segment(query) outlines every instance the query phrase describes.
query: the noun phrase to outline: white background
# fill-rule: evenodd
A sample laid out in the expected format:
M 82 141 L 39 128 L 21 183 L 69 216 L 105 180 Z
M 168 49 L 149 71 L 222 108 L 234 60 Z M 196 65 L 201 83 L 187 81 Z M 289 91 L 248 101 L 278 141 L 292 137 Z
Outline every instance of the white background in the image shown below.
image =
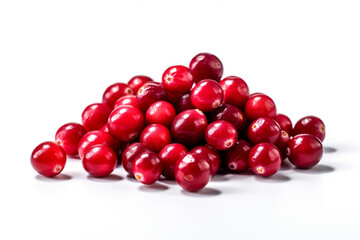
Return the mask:
M 360 239 L 360 213 L 359 94 L 360 66 L 360 3 L 355 1 L 286 1 L 272 2 L 250 1 L 246 2 L 226 1 L 143 1 L 102 2 L 70 1 L 0 1 L 0 88 L 1 120 L 0 145 L 1 152 L 0 179 L 0 239 L 146 239 Z M 224 75 L 238 75 L 246 80 L 252 92 L 265 92 L 275 100 L 279 112 L 289 115 L 294 122 L 301 117 L 312 114 L 321 117 L 326 125 L 327 134 L 324 144 L 327 150 L 318 166 L 308 171 L 301 171 L 288 166 L 268 180 L 247 174 L 217 176 L 199 193 L 186 193 L 172 182 L 160 182 L 152 187 L 146 187 L 128 178 L 122 168 L 116 169 L 112 176 L 106 179 L 92 179 L 84 172 L 79 161 L 70 159 L 61 175 L 54 179 L 47 179 L 37 175 L 30 165 L 30 155 L 33 148 L 43 141 L 52 140 L 58 127 L 67 122 L 80 121 L 81 112 L 88 104 L 101 101 L 102 93 L 108 85 L 119 81 L 126 82 L 135 74 L 146 74 L 157 80 L 168 66 L 179 64 L 187 65 L 194 55 L 204 51 L 216 54 L 223 62 L 225 69 Z

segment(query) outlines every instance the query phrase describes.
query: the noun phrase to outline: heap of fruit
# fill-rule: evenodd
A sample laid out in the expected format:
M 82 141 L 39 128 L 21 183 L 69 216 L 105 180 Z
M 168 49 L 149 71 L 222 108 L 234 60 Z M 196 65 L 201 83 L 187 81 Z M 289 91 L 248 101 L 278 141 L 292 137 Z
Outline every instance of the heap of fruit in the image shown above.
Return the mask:
M 163 74 L 161 82 L 156 82 L 146 76 L 135 76 L 126 83 L 115 83 L 106 89 L 101 103 L 94 103 L 85 108 L 82 114 L 82 123 L 69 123 L 60 127 L 55 135 L 55 142 L 43 142 L 33 150 L 31 157 L 31 164 L 37 172 L 47 177 L 54 177 L 62 171 L 66 162 L 66 156 L 79 156 L 86 171 L 94 177 L 105 177 L 112 173 L 119 163 L 129 174 L 143 184 L 154 184 L 162 175 L 168 179 L 174 179 L 184 190 L 197 191 L 205 187 L 212 177 L 220 168 L 235 172 L 242 172 L 250 168 L 255 174 L 266 177 L 273 175 L 279 170 L 284 159 L 288 158 L 292 164 L 299 168 L 311 168 L 319 162 L 323 153 L 322 142 L 325 136 L 325 127 L 323 122 L 315 116 L 308 116 L 301 119 L 293 126 L 289 118 L 283 114 L 278 114 L 274 101 L 264 93 L 249 93 L 249 88 L 244 80 L 236 76 L 223 77 L 223 65 L 217 57 L 208 53 L 200 53 L 191 60 L 189 67 L 180 65 L 168 67 Z

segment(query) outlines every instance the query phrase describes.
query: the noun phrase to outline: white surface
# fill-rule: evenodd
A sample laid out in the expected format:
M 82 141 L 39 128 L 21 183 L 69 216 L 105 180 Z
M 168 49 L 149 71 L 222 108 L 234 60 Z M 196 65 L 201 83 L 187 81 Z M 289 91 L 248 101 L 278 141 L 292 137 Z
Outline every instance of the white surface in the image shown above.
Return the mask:
M 149 3 L 137 1 L 90 3 L 84 1 L 46 2 L 32 2 L 2 1 L 0 5 L 0 46 L 1 158 L 0 239 L 142 239 L 360 239 L 360 213 L 359 111 L 360 47 L 360 4 L 355 2 L 251 2 L 211 1 L 159 2 Z M 79 121 L 82 110 L 90 103 L 101 101 L 102 93 L 107 86 L 117 81 L 127 82 L 134 74 L 146 74 L 158 80 L 169 65 L 188 64 L 192 56 L 202 51 L 211 52 L 220 57 L 225 67 L 225 75 L 238 75 L 246 80 L 252 92 L 258 91 L 267 93 L 276 101 L 279 112 L 288 114 L 294 122 L 302 116 L 313 114 L 322 118 L 326 124 L 327 134 L 324 145 L 337 151 L 325 154 L 319 166 L 308 172 L 285 168 L 268 180 L 245 174 L 216 176 L 203 191 L 196 194 L 186 193 L 173 183 L 161 182 L 152 187 L 147 187 L 128 179 L 122 168 L 116 169 L 112 177 L 105 179 L 88 178 L 78 160 L 69 160 L 63 174 L 55 179 L 46 179 L 37 175 L 30 165 L 30 153 L 41 141 L 52 140 L 58 127 L 66 122 Z

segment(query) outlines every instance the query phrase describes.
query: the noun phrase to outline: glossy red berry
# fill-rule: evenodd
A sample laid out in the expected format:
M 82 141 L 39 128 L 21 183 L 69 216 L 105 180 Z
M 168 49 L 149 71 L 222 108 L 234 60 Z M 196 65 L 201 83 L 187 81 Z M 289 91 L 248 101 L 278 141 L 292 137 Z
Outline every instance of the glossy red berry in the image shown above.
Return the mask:
M 202 145 L 204 146 L 199 146 L 194 148 L 189 152 L 191 153 L 195 153 L 204 155 L 204 157 L 208 162 L 210 164 L 212 175 L 214 175 L 218 172 L 221 162 L 221 157 L 219 153 L 214 149 L 206 145 Z
M 66 161 L 66 154 L 62 147 L 56 143 L 47 141 L 40 144 L 34 149 L 31 155 L 31 163 L 34 169 L 40 174 L 47 177 L 53 177 L 59 174 L 63 169 L 65 165 Z
M 309 116 L 302 118 L 295 124 L 292 135 L 295 136 L 299 134 L 304 134 L 304 133 L 313 135 L 318 138 L 322 141 L 324 140 L 325 136 L 325 126 L 323 122 L 320 118 L 313 116 Z
M 276 107 L 274 101 L 268 96 L 264 94 L 258 93 L 250 96 L 246 103 L 245 108 L 245 115 L 247 119 L 251 122 L 261 117 L 266 117 L 275 118 L 277 114 L 276 109 Z
M 152 150 L 146 145 L 143 143 L 137 142 L 125 147 L 127 148 L 123 151 L 121 160 L 124 170 L 131 176 L 133 176 L 132 167 L 134 161 L 137 156 L 143 153 L 148 152 L 152 152 Z
M 242 131 L 247 126 L 247 122 L 245 117 L 244 115 L 239 108 L 229 104 L 223 104 L 217 109 L 211 113 L 211 120 L 214 121 L 219 120 L 223 120 L 228 122 L 234 125 L 238 132 Z
M 82 158 L 82 164 L 85 171 L 89 173 L 91 176 L 96 177 L 105 177 L 111 174 L 114 170 L 117 164 L 117 156 L 113 149 L 106 145 L 96 145 L 89 147 L 85 152 L 83 157 Z
M 233 147 L 232 147 L 228 150 L 225 153 L 225 163 L 228 169 L 235 172 L 241 172 L 246 170 L 249 168 L 248 159 L 249 154 L 251 149 L 251 144 L 244 140 L 237 140 Z
M 251 169 L 255 174 L 266 177 L 270 176 L 274 174 L 280 169 L 281 165 L 281 158 L 279 150 L 272 144 L 270 143 L 260 143 L 256 145 L 250 150 L 249 157 L 249 165 Z
M 263 142 L 268 142 L 274 144 L 278 142 L 280 138 L 281 132 L 280 126 L 279 125 L 276 121 L 271 118 L 267 117 L 261 117 L 251 123 L 248 130 L 248 137 L 251 143 L 255 145 L 256 144 Z
M 80 139 L 78 147 L 78 153 L 80 158 L 82 158 L 84 154 L 85 151 L 90 147 L 95 145 L 100 144 L 106 145 L 110 147 L 115 151 L 113 152 L 118 152 L 119 148 L 119 141 L 118 141 L 112 137 L 109 133 L 101 131 L 91 131 L 87 133 Z
M 223 73 L 223 66 L 220 60 L 215 55 L 208 53 L 200 53 L 193 57 L 193 58 L 190 63 L 189 67 L 193 75 L 195 83 L 196 82 L 198 82 L 204 79 L 212 79 L 218 82 L 221 78 Z
M 321 160 L 323 153 L 323 147 L 321 141 L 316 137 L 310 134 L 299 134 L 294 137 L 289 141 L 287 150 L 287 154 L 288 158 L 292 164 L 299 168 L 305 169 L 310 168 L 316 165 Z
M 205 112 L 209 112 L 214 110 L 222 104 L 224 95 L 222 89 L 219 84 L 215 81 L 210 79 L 206 79 L 202 80 L 198 83 L 196 85 L 192 90 L 190 96 L 191 102 L 194 106 L 200 110 Z
M 137 101 L 137 97 L 134 95 L 127 95 L 120 97 L 115 103 L 114 105 L 114 109 L 120 106 L 127 105 L 129 105 L 139 109 L 139 105 Z
M 290 140 L 290 138 L 289 134 L 285 131 L 281 130 L 281 132 L 280 136 L 279 141 L 275 144 L 278 149 L 280 152 L 282 160 L 286 159 L 287 155 L 287 150 L 288 144 Z
M 59 128 L 56 133 L 55 136 L 55 142 L 61 146 L 63 148 L 67 155 L 73 156 L 78 155 L 78 147 L 80 140 L 87 132 L 87 130 L 81 124 L 75 123 L 67 123 Z
M 195 108 L 191 102 L 190 95 L 190 93 L 185 93 L 185 94 L 181 96 L 178 100 L 176 104 L 176 109 L 177 113 L 179 113 L 186 110 L 191 109 L 195 109 Z
M 224 103 L 233 105 L 241 109 L 244 109 L 245 104 L 249 97 L 249 89 L 245 81 L 239 77 L 234 76 L 230 76 L 223 79 L 219 82 L 219 84 L 223 90 L 224 94 Z
M 188 152 L 187 148 L 183 145 L 178 143 L 173 143 L 166 145 L 159 153 L 159 157 L 161 161 L 163 166 L 162 171 L 162 175 L 169 179 L 174 179 L 175 177 L 175 165 L 178 160 L 183 158 Z
M 211 168 L 204 154 L 188 153 L 181 159 L 176 163 L 175 170 L 175 179 L 178 184 L 185 190 L 193 192 L 198 191 L 206 186 L 210 180 L 212 175 Z
M 89 131 L 98 130 L 102 128 L 107 122 L 109 116 L 112 111 L 112 108 L 111 108 L 105 104 L 101 103 L 95 103 L 86 107 L 82 113 L 82 125 Z
M 144 84 L 148 82 L 152 82 L 153 81 L 150 77 L 141 75 L 137 75 L 130 79 L 128 82 L 129 87 L 133 90 L 134 94 L 136 94 L 139 88 L 143 86 Z
M 208 125 L 205 132 L 205 137 L 207 144 L 215 149 L 220 151 L 229 149 L 230 148 L 234 145 L 236 141 L 238 136 L 236 128 L 231 124 L 228 122 L 221 120 L 217 120 L 219 121 L 215 121 Z
M 280 126 L 281 130 L 282 130 L 286 131 L 291 137 L 292 131 L 292 123 L 289 117 L 283 114 L 277 114 L 277 115 L 275 119 L 275 120 Z
M 193 84 L 193 78 L 192 74 L 188 68 L 184 66 L 178 65 L 170 67 L 166 69 L 162 76 L 162 86 L 163 84 L 165 90 L 168 92 L 176 94 L 183 94 L 189 91 L 191 88 Z
M 122 83 L 116 83 L 114 84 L 113 84 L 106 89 L 103 95 L 103 98 L 102 102 L 107 105 L 111 108 L 113 108 L 114 105 L 117 100 L 121 97 L 127 95 L 133 95 L 134 93 L 134 91 L 130 88 L 128 84 Z
M 174 119 L 172 123 L 171 132 L 172 136 L 175 141 L 180 143 L 186 146 L 193 146 L 200 143 L 204 139 L 204 135 L 207 125 L 207 121 L 206 117 L 200 110 L 196 109 L 189 109 L 191 110 L 186 110 L 178 114 Z
M 126 105 L 117 108 L 113 110 L 109 117 L 108 122 L 108 127 L 109 133 L 117 138 L 122 141 L 128 142 L 133 140 L 138 137 L 140 133 L 144 126 L 144 118 L 140 110 L 132 106 Z
M 168 100 L 168 96 L 164 88 L 160 83 L 152 82 L 147 82 L 149 83 L 145 83 L 142 87 L 140 87 L 137 93 L 137 98 L 140 109 L 145 113 L 149 106 L 155 102 L 160 101 L 166 101 Z
M 174 107 L 168 102 L 164 101 L 159 101 L 154 103 L 150 106 L 146 112 L 146 119 L 147 123 L 151 124 L 155 123 L 164 125 L 167 127 L 171 127 L 171 124 L 176 115 L 176 111 Z
M 133 173 L 136 179 L 140 182 L 144 184 L 149 185 L 155 183 L 159 178 L 161 174 L 162 168 L 162 164 L 156 153 L 150 152 L 145 152 L 143 153 L 138 155 L 134 160 L 132 168 Z
M 161 149 L 167 145 L 171 143 L 171 136 L 170 132 L 166 126 L 159 124 L 151 124 L 144 128 L 140 135 L 140 142 L 144 143 L 156 152 L 160 152 Z

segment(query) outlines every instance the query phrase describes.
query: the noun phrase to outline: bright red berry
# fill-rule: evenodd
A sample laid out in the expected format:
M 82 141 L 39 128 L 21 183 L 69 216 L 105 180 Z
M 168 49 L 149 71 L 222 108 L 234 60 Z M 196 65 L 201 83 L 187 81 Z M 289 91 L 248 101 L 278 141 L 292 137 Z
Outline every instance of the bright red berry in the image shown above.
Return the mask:
M 67 155 L 73 156 L 78 155 L 78 147 L 80 140 L 87 132 L 87 130 L 81 124 L 75 123 L 67 123 L 59 128 L 56 133 L 55 136 L 55 142 L 61 146 L 63 148 Z
M 159 157 L 161 161 L 163 166 L 162 171 L 162 175 L 169 179 L 174 179 L 175 177 L 175 165 L 178 160 L 183 158 L 188 152 L 187 148 L 183 145 L 178 143 L 171 143 L 162 148 L 162 149 L 159 153 Z
M 176 94 L 183 94 L 189 91 L 191 88 L 193 84 L 193 78 L 192 74 L 188 68 L 184 66 L 179 65 L 170 67 L 167 70 L 166 69 L 162 76 L 162 86 L 163 84 L 165 90 L 168 92 Z
M 113 84 L 106 89 L 103 95 L 103 99 L 102 102 L 107 105 L 111 108 L 113 108 L 114 105 L 117 100 L 121 97 L 127 95 L 133 95 L 134 93 L 133 89 L 130 88 L 128 84 L 122 83 L 116 83 L 114 84 Z
M 120 97 L 115 103 L 114 105 L 114 109 L 120 106 L 127 105 L 129 105 L 139 109 L 139 105 L 137 101 L 137 97 L 134 95 L 127 95 Z
M 280 138 L 281 130 L 279 125 L 276 121 L 271 118 L 267 117 L 261 117 L 251 123 L 248 130 L 248 137 L 252 144 L 257 144 L 263 142 L 268 142 L 274 144 L 278 142 Z
M 207 144 L 215 149 L 220 151 L 229 149 L 230 148 L 234 145 L 236 141 L 238 136 L 236 128 L 231 124 L 228 122 L 221 120 L 217 120 L 219 121 L 215 121 L 208 125 L 205 132 L 205 137 Z
M 162 164 L 156 153 L 152 152 L 142 152 L 144 153 L 138 155 L 134 160 L 132 167 L 132 170 L 135 177 L 138 181 L 144 184 L 149 185 L 155 183 L 159 178 L 161 174 L 162 168 Z
M 195 87 L 192 90 L 190 96 L 191 102 L 194 106 L 200 110 L 205 112 L 209 112 L 214 110 L 222 104 L 224 95 L 222 89 L 219 84 L 215 81 L 210 79 L 204 79 L 197 83 Z
M 112 108 L 111 108 L 105 104 L 101 103 L 95 103 L 86 107 L 82 113 L 82 123 L 85 128 L 89 131 L 98 130 L 102 128 L 107 122 L 109 116 L 112 111 Z
M 257 94 L 252 94 L 247 101 L 245 107 L 245 115 L 247 119 L 251 122 L 261 117 L 266 117 L 275 118 L 277 114 L 276 109 L 276 107 L 274 101 L 268 96 L 264 94 L 260 93 L 255 93 Z
M 223 66 L 220 60 L 215 55 L 208 53 L 200 53 L 193 57 L 193 58 L 190 63 L 189 68 L 193 74 L 194 80 L 196 83 L 204 79 L 212 79 L 218 82 L 221 78 L 223 73 Z
M 313 116 L 306 116 L 308 117 L 301 118 L 295 125 L 292 133 L 294 137 L 295 136 L 299 134 L 303 134 L 305 133 L 313 135 L 318 138 L 322 141 L 324 140 L 325 136 L 325 126 L 323 122 L 320 118 Z
M 149 82 L 153 82 L 153 81 L 150 77 L 141 75 L 137 75 L 130 79 L 128 83 L 129 87 L 133 90 L 134 94 L 136 94 L 139 88 L 143 86 L 145 83 Z
M 150 106 L 146 112 L 146 121 L 150 124 L 151 124 L 155 123 L 164 125 L 167 127 L 171 127 L 171 124 L 176 115 L 176 113 L 175 109 L 169 102 L 163 101 L 159 101 L 154 103 Z
M 247 123 L 246 119 L 244 115 L 239 108 L 229 104 L 223 104 L 217 109 L 211 113 L 211 120 L 214 121 L 219 120 L 223 120 L 228 122 L 234 125 L 238 132 L 240 132 L 247 127 Z
M 281 130 L 282 130 L 286 131 L 291 137 L 292 131 L 292 123 L 289 117 L 283 114 L 277 114 L 277 115 L 275 119 L 275 120 L 280 126 Z
M 208 162 L 210 164 L 212 175 L 215 175 L 219 169 L 221 162 L 221 158 L 219 153 L 214 149 L 206 145 L 201 145 L 203 146 L 198 146 L 192 149 L 190 152 L 191 153 L 203 154 L 205 158 Z
M 219 82 L 219 84 L 223 90 L 224 94 L 224 103 L 233 105 L 241 109 L 244 109 L 245 104 L 247 100 L 249 97 L 249 89 L 245 81 L 239 77 L 234 76 L 230 76 L 223 79 Z
M 256 145 L 250 150 L 249 157 L 249 165 L 251 169 L 255 174 L 266 177 L 270 176 L 274 174 L 280 169 L 281 165 L 281 158 L 279 150 L 272 144 L 270 143 L 260 143 Z
M 237 172 L 241 172 L 246 170 L 249 168 L 248 159 L 249 154 L 251 149 L 251 144 L 244 140 L 237 140 L 233 147 L 232 147 L 228 150 L 225 153 L 225 162 L 227 167 L 232 171 Z
M 84 154 L 84 153 L 87 149 L 88 148 L 95 145 L 100 144 L 106 145 L 110 147 L 115 151 L 113 152 L 118 152 L 119 150 L 119 141 L 113 138 L 108 132 L 100 131 L 91 131 L 87 133 L 80 139 L 78 147 L 78 153 L 80 158 L 82 158 Z
M 160 152 L 161 149 L 167 145 L 171 143 L 171 136 L 170 132 L 166 126 L 159 124 L 151 124 L 144 128 L 140 135 L 140 142 L 144 143 L 156 152 Z
M 134 161 L 137 156 L 143 153 L 148 152 L 152 152 L 152 151 L 146 144 L 138 142 L 136 142 L 126 147 L 122 154 L 122 159 L 121 159 L 124 170 L 131 176 L 133 176 L 132 167 Z
M 145 113 L 149 107 L 151 105 L 155 102 L 160 101 L 167 101 L 168 99 L 168 95 L 165 90 L 163 86 L 159 83 L 155 82 L 147 82 L 141 87 L 139 89 L 137 93 L 137 98 L 140 109 L 142 111 Z
M 106 145 L 104 145 L 98 144 L 100 145 L 95 145 L 88 148 L 85 152 L 83 157 L 82 158 L 82 164 L 84 168 L 88 173 L 94 177 L 105 177 L 111 174 L 114 170 L 117 164 L 117 155 L 113 150 L 113 149 Z

